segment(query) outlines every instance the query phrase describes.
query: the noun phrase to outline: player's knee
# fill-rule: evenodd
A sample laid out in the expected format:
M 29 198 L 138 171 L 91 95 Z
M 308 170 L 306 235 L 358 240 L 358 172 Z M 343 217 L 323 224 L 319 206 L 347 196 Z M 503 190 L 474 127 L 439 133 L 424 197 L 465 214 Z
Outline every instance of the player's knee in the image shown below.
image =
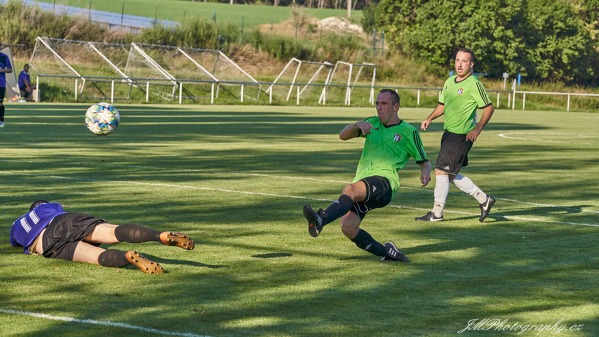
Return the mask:
M 349 196 L 354 202 L 357 200 L 360 194 L 360 189 L 356 182 L 352 184 L 346 185 L 343 190 L 342 193 Z
M 351 240 L 352 239 L 357 235 L 359 228 L 359 223 L 358 225 L 352 224 L 354 223 L 349 223 L 345 221 L 341 221 L 341 230 L 344 235 Z

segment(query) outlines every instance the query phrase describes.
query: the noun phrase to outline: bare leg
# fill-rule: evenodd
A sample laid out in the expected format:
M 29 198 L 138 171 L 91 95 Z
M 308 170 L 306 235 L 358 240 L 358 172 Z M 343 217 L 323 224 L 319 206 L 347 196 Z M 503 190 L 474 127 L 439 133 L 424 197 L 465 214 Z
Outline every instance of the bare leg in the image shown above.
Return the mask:
M 361 223 L 361 220 L 359 216 L 353 212 L 347 212 L 341 219 L 341 229 L 343 233 L 348 239 L 353 240 L 356 236 L 359 230 L 359 227 Z
M 107 223 L 103 223 L 96 226 L 94 230 L 84 238 L 85 242 L 95 243 L 114 244 L 119 242 L 115 235 L 115 229 L 119 226 L 112 224 Z
M 99 265 L 99 255 L 106 251 L 105 249 L 98 247 L 86 242 L 82 241 L 78 243 L 74 253 L 73 260 L 74 261 L 87 263 Z
M 119 225 L 103 223 L 96 226 L 94 230 L 83 241 L 94 243 L 115 244 L 113 243 L 124 242 L 137 243 L 153 241 L 159 242 L 165 245 L 176 246 L 188 250 L 192 250 L 196 247 L 194 241 L 187 235 L 182 233 L 168 232 L 160 232 L 138 224 L 127 224 Z

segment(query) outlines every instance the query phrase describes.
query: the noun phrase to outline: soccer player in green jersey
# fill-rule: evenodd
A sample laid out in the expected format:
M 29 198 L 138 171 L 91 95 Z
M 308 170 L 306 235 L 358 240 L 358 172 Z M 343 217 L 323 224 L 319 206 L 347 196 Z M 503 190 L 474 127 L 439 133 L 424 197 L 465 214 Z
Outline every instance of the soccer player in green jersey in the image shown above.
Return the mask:
M 317 237 L 325 225 L 341 217 L 341 229 L 344 235 L 360 248 L 380 257 L 384 260 L 408 262 L 408 258 L 390 241 L 384 245 L 373 239 L 371 235 L 360 227 L 362 220 L 370 210 L 383 207 L 389 204 L 400 185 L 398 173 L 412 156 L 421 168 L 420 182 L 424 188 L 430 180 L 431 165 L 428 160 L 417 129 L 399 118 L 400 97 L 394 90 L 384 89 L 379 92 L 376 101 L 377 115 L 348 125 L 339 134 L 340 139 L 347 140 L 358 137 L 365 137 L 363 150 L 353 182 L 345 186 L 340 197 L 323 210 L 314 211 L 308 204 L 304 206 L 303 213 L 308 222 L 308 232 L 313 237 Z
M 471 73 L 474 66 L 474 54 L 472 50 L 463 48 L 458 50 L 455 61 L 455 69 L 457 74 L 446 80 L 438 105 L 428 117 L 421 124 L 421 130 L 427 130 L 433 119 L 444 115 L 444 131 L 441 141 L 441 147 L 435 165 L 435 173 L 436 181 L 434 191 L 434 203 L 432 211 L 415 219 L 421 221 L 443 221 L 443 213 L 451 182 L 464 192 L 474 197 L 479 202 L 480 214 L 479 221 L 483 222 L 488 215 L 496 199 L 485 193 L 467 177 L 459 173 L 460 169 L 468 165 L 468 153 L 494 112 L 494 108 L 490 99 L 481 82 Z M 483 109 L 483 113 L 477 124 L 476 120 L 476 109 Z

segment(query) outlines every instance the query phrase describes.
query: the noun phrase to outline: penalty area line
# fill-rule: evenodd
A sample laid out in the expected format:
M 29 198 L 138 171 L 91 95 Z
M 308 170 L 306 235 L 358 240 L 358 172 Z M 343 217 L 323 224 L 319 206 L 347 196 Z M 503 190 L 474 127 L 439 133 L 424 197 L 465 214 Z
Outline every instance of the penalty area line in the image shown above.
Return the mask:
M 211 337 L 206 335 L 200 335 L 192 333 L 183 333 L 156 329 L 132 325 L 124 323 L 108 321 L 100 321 L 88 319 L 79 319 L 71 317 L 51 315 L 26 311 L 4 309 L 0 308 L 0 313 L 10 314 L 22 316 L 27 316 L 51 320 L 69 322 L 87 324 L 106 326 L 146 332 L 163 335 L 191 337 Z

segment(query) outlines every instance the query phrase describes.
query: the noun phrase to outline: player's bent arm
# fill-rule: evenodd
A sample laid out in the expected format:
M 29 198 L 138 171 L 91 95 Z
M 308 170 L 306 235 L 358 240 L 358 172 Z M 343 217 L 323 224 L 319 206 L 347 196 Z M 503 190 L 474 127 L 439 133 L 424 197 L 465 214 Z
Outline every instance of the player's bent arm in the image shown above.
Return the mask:
M 479 130 L 479 133 L 484 128 L 491 118 L 494 112 L 494 106 L 491 104 L 483 109 L 483 112 L 480 120 L 477 124 L 475 128 Z
M 432 121 L 433 120 L 439 117 L 444 114 L 444 105 L 440 103 L 439 103 L 435 109 L 431 113 L 421 124 L 421 128 L 422 130 L 426 130 Z
M 342 140 L 348 140 L 353 138 L 358 137 L 362 134 L 368 134 L 371 127 L 370 123 L 363 121 L 358 122 L 347 125 L 340 133 L 338 137 Z
M 467 134 L 466 138 L 468 141 L 475 142 L 482 131 L 482 130 L 490 120 L 492 115 L 494 111 L 494 108 L 492 104 L 483 109 L 483 113 L 480 120 L 474 128 Z

